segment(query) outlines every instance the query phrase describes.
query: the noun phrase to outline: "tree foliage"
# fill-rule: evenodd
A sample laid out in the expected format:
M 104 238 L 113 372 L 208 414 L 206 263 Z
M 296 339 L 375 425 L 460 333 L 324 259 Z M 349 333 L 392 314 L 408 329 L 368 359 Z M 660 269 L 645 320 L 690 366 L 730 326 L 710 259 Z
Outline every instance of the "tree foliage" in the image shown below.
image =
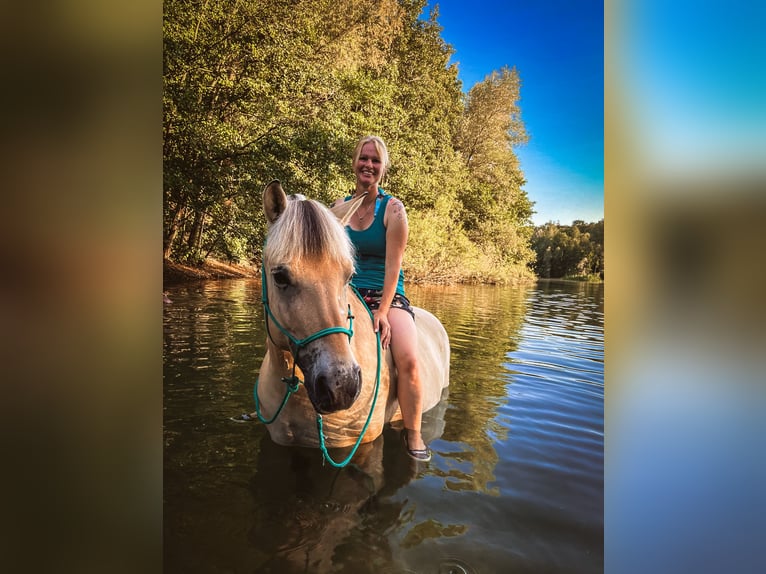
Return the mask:
M 539 277 L 548 278 L 579 277 L 604 279 L 604 223 L 603 219 L 595 223 L 586 223 L 581 220 L 575 220 L 571 226 L 563 226 L 550 222 L 535 229 L 532 240 L 532 244 L 536 257 L 533 267 L 535 272 Z
M 529 276 L 528 263 L 535 257 L 530 247 L 532 205 L 522 187 L 525 182 L 513 148 L 527 140 L 518 105 L 521 79 L 515 69 L 504 68 L 463 94 L 455 65 L 448 63 L 453 49 L 442 40 L 437 11 L 421 19 L 426 0 L 241 0 L 233 3 L 216 0 L 166 0 L 164 4 L 164 150 L 164 257 L 191 263 L 210 255 L 235 260 L 258 257 L 265 232 L 260 193 L 267 181 L 279 178 L 289 193 L 301 193 L 328 203 L 352 190 L 351 152 L 360 135 L 380 134 L 388 143 L 393 164 L 382 186 L 406 202 L 412 227 L 405 265 L 410 278 L 500 280 Z

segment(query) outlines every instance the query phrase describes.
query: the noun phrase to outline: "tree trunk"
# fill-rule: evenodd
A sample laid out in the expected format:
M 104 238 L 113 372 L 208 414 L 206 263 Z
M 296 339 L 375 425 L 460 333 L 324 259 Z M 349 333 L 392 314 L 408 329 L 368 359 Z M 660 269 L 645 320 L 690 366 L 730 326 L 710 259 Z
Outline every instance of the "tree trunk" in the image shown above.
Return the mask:
M 177 236 L 178 232 L 178 225 L 175 221 L 166 232 L 163 243 L 163 259 L 169 259 L 172 249 L 173 244 Z
M 204 229 L 205 211 L 195 211 L 195 214 L 192 227 L 189 234 L 187 246 L 193 258 L 199 258 L 201 252 L 202 234 Z
M 178 235 L 180 225 L 179 222 L 184 209 L 182 205 L 178 205 L 174 210 L 171 222 L 165 230 L 163 241 L 163 259 L 169 259 L 173 245 Z

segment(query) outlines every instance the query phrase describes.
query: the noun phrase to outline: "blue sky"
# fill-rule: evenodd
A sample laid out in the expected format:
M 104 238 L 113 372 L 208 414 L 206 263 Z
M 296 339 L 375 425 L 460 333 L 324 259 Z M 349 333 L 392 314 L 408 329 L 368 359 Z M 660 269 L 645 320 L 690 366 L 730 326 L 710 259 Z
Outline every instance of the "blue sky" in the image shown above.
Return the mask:
M 692 0 L 644 0 L 626 4 L 610 29 L 615 29 L 622 42 L 619 50 L 611 49 L 609 55 L 616 60 L 613 78 L 623 83 L 623 93 L 631 114 L 633 145 L 638 163 L 655 177 L 686 178 L 691 174 L 709 181 L 713 178 L 724 181 L 720 189 L 730 193 L 732 180 L 754 175 L 762 179 L 766 162 L 766 49 L 766 36 L 763 32 L 766 19 L 766 5 L 762 2 L 725 2 L 721 0 L 709 0 L 701 4 Z
M 516 149 L 527 182 L 525 189 L 534 206 L 533 222 L 537 225 L 554 220 L 566 226 L 578 218 L 592 223 L 604 217 L 603 132 L 603 2 L 594 0 L 510 0 L 498 1 L 430 0 L 424 18 L 435 3 L 439 5 L 438 23 L 443 27 L 441 36 L 455 51 L 451 61 L 458 64 L 459 75 L 465 92 L 492 72 L 505 66 L 516 67 L 522 80 L 520 105 L 530 142 Z

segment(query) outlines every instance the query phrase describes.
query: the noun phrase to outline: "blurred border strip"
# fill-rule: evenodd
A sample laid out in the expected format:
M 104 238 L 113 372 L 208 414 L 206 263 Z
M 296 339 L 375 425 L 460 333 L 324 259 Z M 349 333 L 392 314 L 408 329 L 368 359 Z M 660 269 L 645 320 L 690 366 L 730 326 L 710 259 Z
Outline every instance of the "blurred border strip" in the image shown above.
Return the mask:
M 4 464 L 2 487 L 10 495 L 4 508 L 3 555 L 11 570 L 146 572 L 161 570 L 162 441 L 161 338 L 162 112 L 162 2 L 55 1 L 47 3 L 5 3 L 0 10 L 0 38 L 3 68 L 1 155 L 4 197 L 3 224 L 0 228 L 0 261 L 3 267 L 0 313 L 2 317 L 3 398 L 0 402 Z
M 606 378 L 606 571 L 610 572 L 761 572 L 765 563 L 756 541 L 766 534 L 762 521 L 754 519 L 766 510 L 761 486 L 766 475 L 762 438 L 766 433 L 766 365 L 764 360 L 766 313 L 766 263 L 764 233 L 766 217 L 766 51 L 766 8 L 762 3 L 653 1 L 607 2 L 605 33 L 605 86 Z

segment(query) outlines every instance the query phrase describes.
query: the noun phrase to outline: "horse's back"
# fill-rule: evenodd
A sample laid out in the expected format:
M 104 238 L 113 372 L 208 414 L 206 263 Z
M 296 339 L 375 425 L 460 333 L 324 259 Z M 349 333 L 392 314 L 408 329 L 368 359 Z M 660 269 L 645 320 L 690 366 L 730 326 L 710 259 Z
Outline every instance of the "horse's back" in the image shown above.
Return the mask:
M 423 412 L 428 411 L 438 403 L 442 395 L 442 391 L 449 383 L 450 347 L 447 333 L 441 322 L 432 314 L 426 310 L 418 307 L 413 307 L 415 314 L 415 322 L 418 334 L 418 365 L 423 393 Z

